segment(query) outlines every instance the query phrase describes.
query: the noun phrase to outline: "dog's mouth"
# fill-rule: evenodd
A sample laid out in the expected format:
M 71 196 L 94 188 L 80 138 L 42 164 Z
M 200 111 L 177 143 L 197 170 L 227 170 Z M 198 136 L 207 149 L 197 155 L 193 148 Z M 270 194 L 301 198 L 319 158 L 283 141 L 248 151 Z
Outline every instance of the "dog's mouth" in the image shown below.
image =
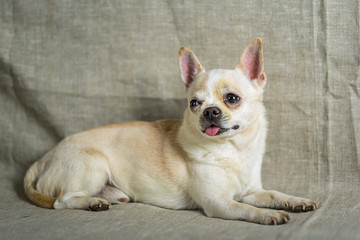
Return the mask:
M 235 130 L 239 128 L 239 125 L 236 125 L 231 128 L 223 128 L 219 126 L 212 124 L 208 126 L 203 130 L 203 133 L 207 134 L 209 136 L 217 136 L 223 134 L 225 132 L 229 131 L 231 129 Z
M 221 128 L 215 125 L 211 125 L 207 127 L 206 127 L 204 132 L 209 136 L 214 136 L 218 134 L 220 134 L 220 132 Z

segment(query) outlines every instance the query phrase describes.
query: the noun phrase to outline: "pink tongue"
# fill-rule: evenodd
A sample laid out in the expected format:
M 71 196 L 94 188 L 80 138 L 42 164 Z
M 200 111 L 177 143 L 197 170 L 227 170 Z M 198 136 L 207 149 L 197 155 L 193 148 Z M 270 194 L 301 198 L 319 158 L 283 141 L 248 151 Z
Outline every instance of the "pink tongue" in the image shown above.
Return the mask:
M 211 136 L 215 136 L 219 130 L 221 128 L 216 126 L 215 126 L 211 126 L 205 129 L 207 130 L 205 131 L 207 135 Z

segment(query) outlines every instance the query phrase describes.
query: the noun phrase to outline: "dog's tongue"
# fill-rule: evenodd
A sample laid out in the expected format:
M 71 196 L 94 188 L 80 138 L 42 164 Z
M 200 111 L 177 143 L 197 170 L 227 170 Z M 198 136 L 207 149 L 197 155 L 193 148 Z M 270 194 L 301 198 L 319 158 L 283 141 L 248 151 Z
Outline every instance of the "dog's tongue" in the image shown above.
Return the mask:
M 206 129 L 205 131 L 207 135 L 211 136 L 215 136 L 220 129 L 220 127 L 212 125 L 213 126 L 211 126 L 207 128 Z

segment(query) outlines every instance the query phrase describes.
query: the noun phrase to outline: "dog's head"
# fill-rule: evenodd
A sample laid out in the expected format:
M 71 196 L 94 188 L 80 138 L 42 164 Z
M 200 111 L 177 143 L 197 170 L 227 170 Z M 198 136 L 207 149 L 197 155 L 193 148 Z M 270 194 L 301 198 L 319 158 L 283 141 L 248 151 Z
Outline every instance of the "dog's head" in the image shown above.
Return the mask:
M 186 111 L 185 118 L 186 124 L 193 131 L 197 131 L 207 137 L 221 137 L 232 136 L 246 130 L 248 126 L 258 118 L 264 110 L 263 109 L 262 98 L 263 88 L 266 82 L 266 76 L 264 72 L 262 45 L 261 39 L 257 38 L 250 43 L 241 55 L 240 60 L 234 70 L 217 69 L 206 71 L 192 51 L 183 47 L 179 51 L 179 61 L 182 79 L 185 82 L 188 101 L 188 107 Z

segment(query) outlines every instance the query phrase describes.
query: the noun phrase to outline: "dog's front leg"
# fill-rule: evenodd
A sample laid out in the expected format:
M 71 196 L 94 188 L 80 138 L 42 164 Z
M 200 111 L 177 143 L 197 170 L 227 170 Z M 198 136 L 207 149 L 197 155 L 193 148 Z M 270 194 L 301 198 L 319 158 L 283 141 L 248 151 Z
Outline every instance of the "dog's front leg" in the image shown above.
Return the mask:
M 227 199 L 221 198 L 213 199 L 217 195 L 213 195 L 210 199 L 203 199 L 204 201 L 200 204 L 205 213 L 208 217 L 212 217 L 233 220 L 242 220 L 262 224 L 269 225 L 285 224 L 290 218 L 286 212 L 274 210 L 258 208 L 244 203 L 239 203 L 232 199 Z
M 309 199 L 301 198 L 284 194 L 280 192 L 271 190 L 272 191 L 262 190 L 256 190 L 247 195 L 241 199 L 241 202 L 249 204 L 258 207 L 270 208 L 288 210 L 286 211 L 301 212 L 312 211 L 318 208 L 317 204 L 313 201 Z
M 234 193 L 233 182 L 226 172 L 212 170 L 210 166 L 209 168 L 199 168 L 194 171 L 193 179 L 197 179 L 190 186 L 189 190 L 191 195 L 197 204 L 203 209 L 205 214 L 209 217 L 222 218 L 232 220 L 241 220 L 268 225 L 285 224 L 290 218 L 286 212 L 277 210 L 265 209 L 258 208 L 245 203 L 237 202 L 234 198 L 233 192 Z

